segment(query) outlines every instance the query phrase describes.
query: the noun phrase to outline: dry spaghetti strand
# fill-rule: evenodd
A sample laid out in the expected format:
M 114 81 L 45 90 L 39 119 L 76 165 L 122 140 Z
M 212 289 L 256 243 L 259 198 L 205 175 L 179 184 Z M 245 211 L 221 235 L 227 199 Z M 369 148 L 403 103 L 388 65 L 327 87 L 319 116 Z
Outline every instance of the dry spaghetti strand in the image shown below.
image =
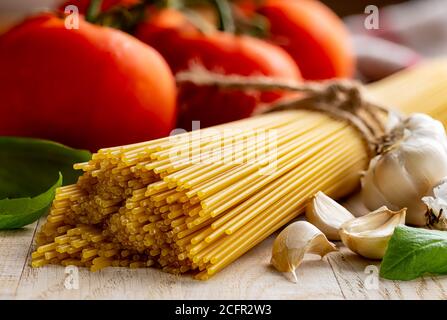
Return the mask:
M 367 149 L 359 132 L 348 122 L 312 110 L 291 110 L 266 114 L 198 131 L 141 143 L 99 150 L 90 161 L 74 166 L 84 172 L 76 184 L 58 189 L 46 223 L 42 227 L 36 239 L 37 247 L 32 254 L 32 266 L 39 267 L 49 264 L 74 265 L 86 267 L 93 271 L 110 266 L 131 267 L 156 267 L 174 274 L 190 273 L 203 280 L 215 274 L 278 229 L 302 213 L 307 199 L 320 190 L 335 198 L 347 195 L 358 186 L 360 172 L 368 163 Z M 370 95 L 384 103 L 398 107 L 405 112 L 424 111 L 447 122 L 447 68 L 445 62 L 435 63 L 394 76 L 370 87 Z

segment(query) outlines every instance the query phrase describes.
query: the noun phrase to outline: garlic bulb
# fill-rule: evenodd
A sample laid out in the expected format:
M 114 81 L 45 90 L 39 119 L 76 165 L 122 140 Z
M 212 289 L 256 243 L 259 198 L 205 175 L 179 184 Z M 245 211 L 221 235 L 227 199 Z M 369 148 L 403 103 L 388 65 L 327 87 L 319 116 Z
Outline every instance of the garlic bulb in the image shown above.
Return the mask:
M 426 204 L 427 208 L 427 225 L 436 229 L 441 230 L 447 230 L 447 181 L 445 178 L 440 184 L 433 189 L 433 196 L 427 196 L 422 198 L 422 201 Z
M 340 232 L 340 236 L 344 244 L 351 250 L 366 258 L 375 259 L 381 259 L 384 255 L 389 241 L 394 231 L 395 227 L 401 224 L 405 224 L 406 209 L 394 212 L 385 207 L 381 207 L 375 211 L 361 217 L 350 220 L 342 225 Z
M 337 250 L 336 246 L 328 241 L 324 234 L 317 228 L 311 224 L 305 221 L 299 221 L 291 224 L 284 229 L 276 238 L 273 245 L 271 263 L 278 271 L 292 274 L 295 282 L 297 281 L 296 277 L 295 270 L 301 263 L 306 253 L 316 254 L 322 257 L 328 253 Z
M 329 240 L 340 240 L 339 230 L 342 224 L 349 220 L 353 219 L 354 217 L 348 210 L 331 198 L 322 192 L 320 190 L 311 200 L 306 208 L 306 220 L 311 223 L 323 232 Z
M 387 143 L 384 147 L 384 151 L 371 160 L 369 167 L 362 178 L 362 197 L 365 204 L 371 210 L 384 205 L 393 210 L 407 207 L 407 223 L 419 226 L 425 225 L 427 220 L 425 216 L 426 208 L 421 198 L 429 194 L 433 188 L 443 177 L 447 176 L 447 139 L 443 125 L 429 116 L 422 114 L 414 114 L 399 123 L 390 130 Z

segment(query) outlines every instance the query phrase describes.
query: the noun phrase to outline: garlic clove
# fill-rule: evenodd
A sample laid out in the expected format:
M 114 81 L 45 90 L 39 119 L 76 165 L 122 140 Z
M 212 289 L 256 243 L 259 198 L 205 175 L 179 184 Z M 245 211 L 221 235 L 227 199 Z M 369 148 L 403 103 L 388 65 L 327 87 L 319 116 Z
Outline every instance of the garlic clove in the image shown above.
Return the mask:
M 375 172 L 380 158 L 375 156 L 370 162 L 368 170 L 365 172 L 361 178 L 361 197 L 363 202 L 367 208 L 378 208 L 385 205 L 390 208 L 392 207 L 391 203 L 384 196 L 379 188 L 379 186 L 376 182 Z
M 383 139 L 379 154 L 371 160 L 368 168 L 362 178 L 362 196 L 365 206 L 372 209 L 385 205 L 393 211 L 404 207 L 408 209 L 406 214 L 407 224 L 422 226 L 426 225 L 426 207 L 420 198 L 428 195 L 433 187 L 439 183 L 441 177 L 447 176 L 447 137 L 442 123 L 424 114 L 413 114 L 396 124 Z
M 305 253 L 316 254 L 323 257 L 330 252 L 337 250 L 336 246 L 327 240 L 326 236 L 317 228 L 311 224 L 305 221 L 299 221 L 291 224 L 284 229 L 276 238 L 273 245 L 271 263 L 279 272 L 292 273 L 295 282 L 297 282 L 295 271 L 303 261 Z
M 331 198 L 322 192 L 320 190 L 310 201 L 306 209 L 306 220 L 311 223 L 323 232 L 326 237 L 330 240 L 340 240 L 339 230 L 342 224 L 349 220 L 354 219 L 354 217 L 348 210 Z
M 380 259 L 384 256 L 387 246 L 396 226 L 405 224 L 406 208 L 398 211 L 391 211 L 386 207 L 382 207 L 364 216 L 348 221 L 341 226 L 340 235 L 342 241 L 346 247 L 364 257 L 371 259 Z
M 402 153 L 398 151 L 394 152 L 391 152 L 381 157 L 380 161 L 380 165 L 375 168 L 375 173 L 374 178 L 376 181 L 386 181 L 387 183 L 378 184 L 380 192 L 384 195 L 388 202 L 395 205 L 394 208 L 390 206 L 390 209 L 395 209 L 399 207 L 401 202 L 406 203 L 406 201 L 410 201 L 418 197 L 418 193 L 417 186 L 412 181 L 412 177 L 409 175 L 401 175 L 400 172 L 402 169 L 403 163 L 406 159 Z

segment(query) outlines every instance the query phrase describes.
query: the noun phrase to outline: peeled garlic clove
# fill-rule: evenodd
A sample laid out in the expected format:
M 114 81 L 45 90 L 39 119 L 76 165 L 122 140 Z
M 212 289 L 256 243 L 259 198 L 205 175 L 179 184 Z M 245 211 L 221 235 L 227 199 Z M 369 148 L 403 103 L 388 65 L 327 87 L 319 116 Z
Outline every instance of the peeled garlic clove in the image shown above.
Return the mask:
M 353 219 L 343 224 L 340 230 L 340 236 L 343 243 L 351 250 L 366 258 L 373 259 L 382 259 L 385 253 L 387 246 L 396 226 L 405 224 L 406 208 L 398 211 L 391 211 L 386 207 L 382 207 L 362 217 Z
M 326 236 L 317 228 L 311 224 L 305 221 L 298 221 L 287 226 L 278 236 L 275 240 L 273 245 L 271 263 L 278 271 L 292 273 L 296 283 L 296 279 L 295 269 L 301 264 L 305 254 L 308 253 L 320 255 L 322 257 L 328 253 L 337 250 L 336 246 L 327 240 Z
M 340 240 L 339 230 L 342 224 L 350 220 L 355 218 L 350 212 L 334 200 L 322 192 L 320 191 L 310 201 L 306 209 L 306 220 L 311 223 L 323 232 L 329 240 Z

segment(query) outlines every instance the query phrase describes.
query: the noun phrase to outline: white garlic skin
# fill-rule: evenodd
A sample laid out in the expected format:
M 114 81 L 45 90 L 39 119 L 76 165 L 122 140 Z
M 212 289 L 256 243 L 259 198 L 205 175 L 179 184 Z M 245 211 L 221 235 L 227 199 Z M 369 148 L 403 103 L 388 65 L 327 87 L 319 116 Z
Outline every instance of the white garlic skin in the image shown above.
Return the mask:
M 341 225 L 347 221 L 355 218 L 348 210 L 331 198 L 319 190 L 310 201 L 306 208 L 306 220 L 315 226 L 330 240 L 340 240 L 340 236 L 339 232 Z
M 403 138 L 397 142 L 388 150 L 372 159 L 367 170 L 362 178 L 362 200 L 371 211 L 385 205 L 392 210 L 398 210 L 404 207 L 408 208 L 405 223 L 423 227 L 426 223 L 426 207 L 421 199 L 432 192 L 433 187 L 437 185 L 447 174 L 447 138 L 442 123 L 424 114 L 413 114 L 398 125 L 403 126 L 404 130 Z
M 392 211 L 385 207 L 381 207 L 375 211 L 358 218 L 353 219 L 346 222 L 341 226 L 340 235 L 342 242 L 351 250 L 366 258 L 373 259 L 382 259 L 385 253 L 390 239 L 396 226 L 400 225 L 405 223 L 406 210 L 405 208 L 398 211 Z
M 447 180 L 445 177 L 433 190 L 433 194 L 428 196 L 423 197 L 422 200 L 429 210 L 428 214 L 432 215 L 431 219 L 429 219 L 429 227 L 434 229 L 447 231 L 447 215 L 446 217 L 447 209 Z
M 316 227 L 307 221 L 298 221 L 289 225 L 283 230 L 280 233 L 275 240 L 273 245 L 271 263 L 278 271 L 286 273 L 292 273 L 293 282 L 297 282 L 297 278 L 294 270 L 299 267 L 303 260 L 306 253 L 316 254 L 323 257 L 330 252 L 338 250 L 333 243 L 329 242 L 325 235 Z

